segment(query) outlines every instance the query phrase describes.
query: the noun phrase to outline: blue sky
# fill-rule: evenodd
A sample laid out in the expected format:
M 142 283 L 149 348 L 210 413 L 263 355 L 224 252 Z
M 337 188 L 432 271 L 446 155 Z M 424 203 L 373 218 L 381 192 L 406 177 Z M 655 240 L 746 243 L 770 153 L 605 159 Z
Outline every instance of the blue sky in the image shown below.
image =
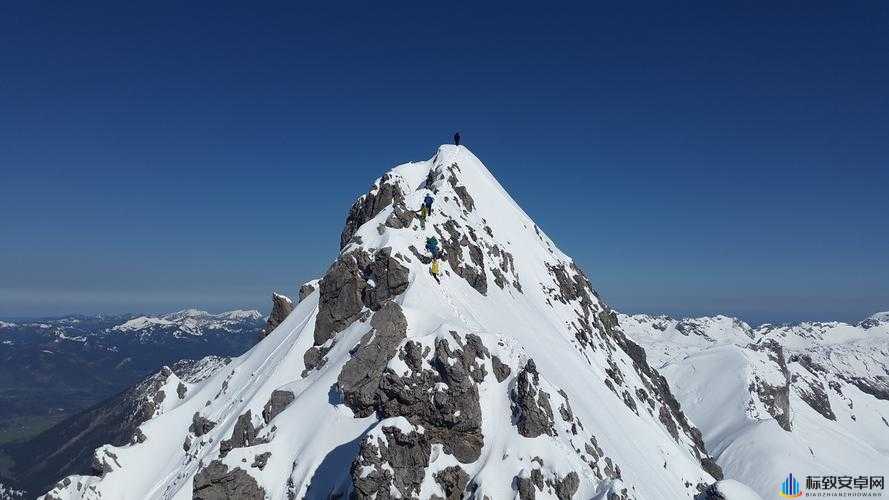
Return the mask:
M 92 3 L 14 2 L 0 9 L 0 316 L 239 307 L 267 309 L 272 289 L 293 293 L 301 281 L 320 275 L 334 258 L 347 209 L 378 175 L 397 163 L 427 158 L 457 130 L 532 217 L 586 270 L 605 298 L 619 310 L 679 315 L 727 313 L 752 321 L 857 320 L 889 305 L 889 6 L 885 2 L 634 3 L 623 6 L 412 2 L 316 5 L 227 2 Z

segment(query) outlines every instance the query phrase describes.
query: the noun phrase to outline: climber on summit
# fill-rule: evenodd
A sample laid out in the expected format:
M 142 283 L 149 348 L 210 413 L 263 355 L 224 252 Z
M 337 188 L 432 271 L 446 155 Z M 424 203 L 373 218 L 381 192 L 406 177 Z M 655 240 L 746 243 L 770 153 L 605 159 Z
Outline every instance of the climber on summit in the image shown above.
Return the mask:
M 427 193 L 424 199 L 423 203 L 427 210 L 428 214 L 432 214 L 432 206 L 434 199 L 431 194 Z
M 460 133 L 459 131 L 454 134 L 454 144 L 457 146 L 461 145 L 460 144 L 460 140 L 461 138 Z

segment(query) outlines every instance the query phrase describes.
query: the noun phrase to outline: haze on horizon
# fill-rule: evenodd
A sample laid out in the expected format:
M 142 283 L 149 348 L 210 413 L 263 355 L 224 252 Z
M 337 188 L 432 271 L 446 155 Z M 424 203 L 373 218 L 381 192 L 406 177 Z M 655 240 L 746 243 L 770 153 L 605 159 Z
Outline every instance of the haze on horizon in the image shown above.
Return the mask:
M 622 312 L 685 315 L 733 314 L 751 323 L 815 320 L 857 321 L 889 307 L 889 140 L 889 9 L 880 4 L 749 5 L 735 2 L 680 8 L 671 5 L 575 6 L 563 10 L 489 4 L 447 8 L 409 3 L 351 6 L 241 5 L 234 2 L 145 6 L 107 2 L 85 6 L 29 2 L 6 6 L 0 24 L 0 318 L 107 312 L 165 312 L 186 308 L 267 310 L 274 289 L 293 295 L 301 282 L 321 275 L 334 258 L 347 210 L 374 179 L 395 164 L 429 158 L 456 130 L 535 221 L 583 267 L 605 300 Z

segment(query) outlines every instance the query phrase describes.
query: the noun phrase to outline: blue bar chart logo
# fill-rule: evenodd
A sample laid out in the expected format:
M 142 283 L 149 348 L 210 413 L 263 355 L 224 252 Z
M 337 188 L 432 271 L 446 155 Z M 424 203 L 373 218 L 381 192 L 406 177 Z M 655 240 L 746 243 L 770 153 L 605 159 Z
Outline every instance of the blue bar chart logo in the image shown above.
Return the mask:
M 802 496 L 803 494 L 798 481 L 791 472 L 791 474 L 789 474 L 781 485 L 780 496 L 786 498 L 797 498 Z

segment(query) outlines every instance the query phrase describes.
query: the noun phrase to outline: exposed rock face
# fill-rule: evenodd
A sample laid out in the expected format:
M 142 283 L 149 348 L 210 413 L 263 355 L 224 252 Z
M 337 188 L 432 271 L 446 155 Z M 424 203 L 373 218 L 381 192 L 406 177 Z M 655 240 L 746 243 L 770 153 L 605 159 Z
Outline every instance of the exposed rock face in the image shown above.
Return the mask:
M 341 236 L 340 249 L 344 248 L 349 242 L 356 231 L 366 222 L 374 217 L 395 201 L 403 202 L 404 195 L 391 174 L 386 174 L 374 185 L 369 193 L 361 197 L 353 204 L 347 217 L 345 226 Z
M 785 431 L 791 431 L 791 418 L 789 398 L 790 380 L 790 375 L 786 365 L 782 347 L 772 338 L 758 344 L 751 344 L 750 348 L 756 351 L 765 351 L 771 360 L 778 364 L 784 376 L 783 384 L 777 385 L 758 379 L 751 383 L 750 389 L 752 393 L 756 394 L 767 410 Z
M 264 420 L 266 424 L 270 423 L 275 417 L 294 401 L 295 397 L 291 391 L 281 390 L 276 390 L 272 392 L 269 400 L 264 407 L 262 414 Z
M 468 284 L 484 296 L 487 292 L 487 277 L 484 267 L 484 257 L 480 247 L 464 234 L 461 233 L 461 226 L 453 220 L 449 220 L 440 226 L 435 224 L 434 228 L 438 235 L 447 260 L 450 266 L 458 276 L 466 280 Z M 464 246 L 468 250 L 470 263 L 465 262 L 463 250 Z
M 264 439 L 257 437 L 258 428 L 253 425 L 251 411 L 248 409 L 245 413 L 239 416 L 234 427 L 230 438 L 220 442 L 220 456 L 224 458 L 231 449 L 247 447 L 266 442 Z
M 822 382 L 816 378 L 799 381 L 797 385 L 797 391 L 803 401 L 804 401 L 812 408 L 826 418 L 830 420 L 836 421 L 836 417 L 830 404 L 830 401 Z
M 317 289 L 317 281 L 313 280 L 302 285 L 299 290 L 299 302 L 301 302 L 307 298 L 312 293 Z
M 363 308 L 362 294 L 367 285 L 362 269 L 361 263 L 366 263 L 368 256 L 362 251 L 356 251 L 341 256 L 332 265 L 320 282 L 320 290 L 319 309 L 314 332 L 315 345 L 323 344 L 337 333 L 341 331 L 358 319 Z
M 434 479 L 441 487 L 445 493 L 445 500 L 461 500 L 470 478 L 466 472 L 459 466 L 452 466 L 444 469 L 434 475 Z
M 553 412 L 551 407 L 549 394 L 539 388 L 539 377 L 533 360 L 528 360 L 527 364 L 519 373 L 516 378 L 516 384 L 511 393 L 513 414 L 513 420 L 520 434 L 525 437 L 532 438 L 542 435 L 555 435 L 553 424 Z
M 416 213 L 406 208 L 402 202 L 396 202 L 393 206 L 393 211 L 385 221 L 385 226 L 396 229 L 408 228 L 416 217 Z
M 199 437 L 205 435 L 215 427 L 216 423 L 202 416 L 199 412 L 194 412 L 191 425 L 188 430 Z
M 383 437 L 368 436 L 362 444 L 358 455 L 351 465 L 351 475 L 355 489 L 353 499 L 368 499 L 417 498 L 428 465 L 431 448 L 430 443 L 424 434 L 413 431 L 405 434 L 397 427 L 389 426 L 382 429 Z M 398 492 L 399 496 L 393 496 L 393 490 Z
M 400 376 L 387 369 L 380 382 L 378 413 L 385 417 L 403 416 L 416 425 L 422 425 L 432 443 L 442 444 L 445 452 L 455 456 L 461 463 L 471 463 L 479 457 L 483 441 L 481 430 L 481 409 L 479 403 L 478 385 L 486 376 L 483 360 L 489 356 L 479 337 L 471 334 L 466 335 L 464 344 L 456 333 L 451 333 L 460 346 L 453 350 L 445 339 L 436 339 L 433 354 L 422 362 L 411 362 L 415 366 L 427 363 L 432 369 L 413 370 L 408 376 Z M 402 353 L 409 357 L 411 349 L 406 346 Z
M 97 450 L 93 458 L 92 469 L 96 474 L 101 476 L 109 472 L 113 471 L 115 467 L 119 469 L 120 465 L 117 455 L 107 450 Z
M 378 310 L 388 300 L 404 292 L 407 288 L 409 281 L 409 273 L 408 269 L 391 256 L 391 248 L 384 248 L 377 252 L 374 259 L 369 265 L 369 272 L 373 279 L 375 286 L 364 288 L 363 302 L 372 310 Z
M 273 306 L 265 327 L 260 333 L 259 338 L 261 340 L 270 333 L 287 318 L 288 315 L 293 311 L 294 307 L 293 301 L 288 297 L 278 293 L 274 293 L 272 297 Z
M 350 325 L 360 317 L 365 306 L 372 310 L 379 310 L 385 302 L 406 290 L 409 279 L 409 270 L 392 257 L 390 248 L 382 248 L 372 257 L 362 250 L 357 250 L 341 256 L 331 267 L 320 283 L 320 293 L 319 310 L 315 328 L 315 345 L 319 346 Z
M 492 354 L 492 365 L 494 374 L 498 382 L 503 382 L 511 373 L 511 369 L 508 365 L 504 363 L 496 356 Z
M 213 461 L 195 476 L 193 486 L 193 500 L 265 500 L 265 491 L 261 488 L 253 477 L 243 469 L 237 468 L 230 470 L 228 466 L 219 461 Z
M 267 464 L 268 460 L 271 456 L 271 452 L 265 452 L 255 456 L 251 467 L 260 469 L 261 471 Z
M 343 393 L 345 403 L 359 416 L 367 416 L 372 414 L 378 401 L 378 390 L 384 367 L 394 356 L 401 341 L 406 337 L 407 321 L 399 305 L 393 302 L 389 302 L 371 318 L 372 330 L 366 335 L 358 349 L 344 366 L 338 378 L 338 386 Z

